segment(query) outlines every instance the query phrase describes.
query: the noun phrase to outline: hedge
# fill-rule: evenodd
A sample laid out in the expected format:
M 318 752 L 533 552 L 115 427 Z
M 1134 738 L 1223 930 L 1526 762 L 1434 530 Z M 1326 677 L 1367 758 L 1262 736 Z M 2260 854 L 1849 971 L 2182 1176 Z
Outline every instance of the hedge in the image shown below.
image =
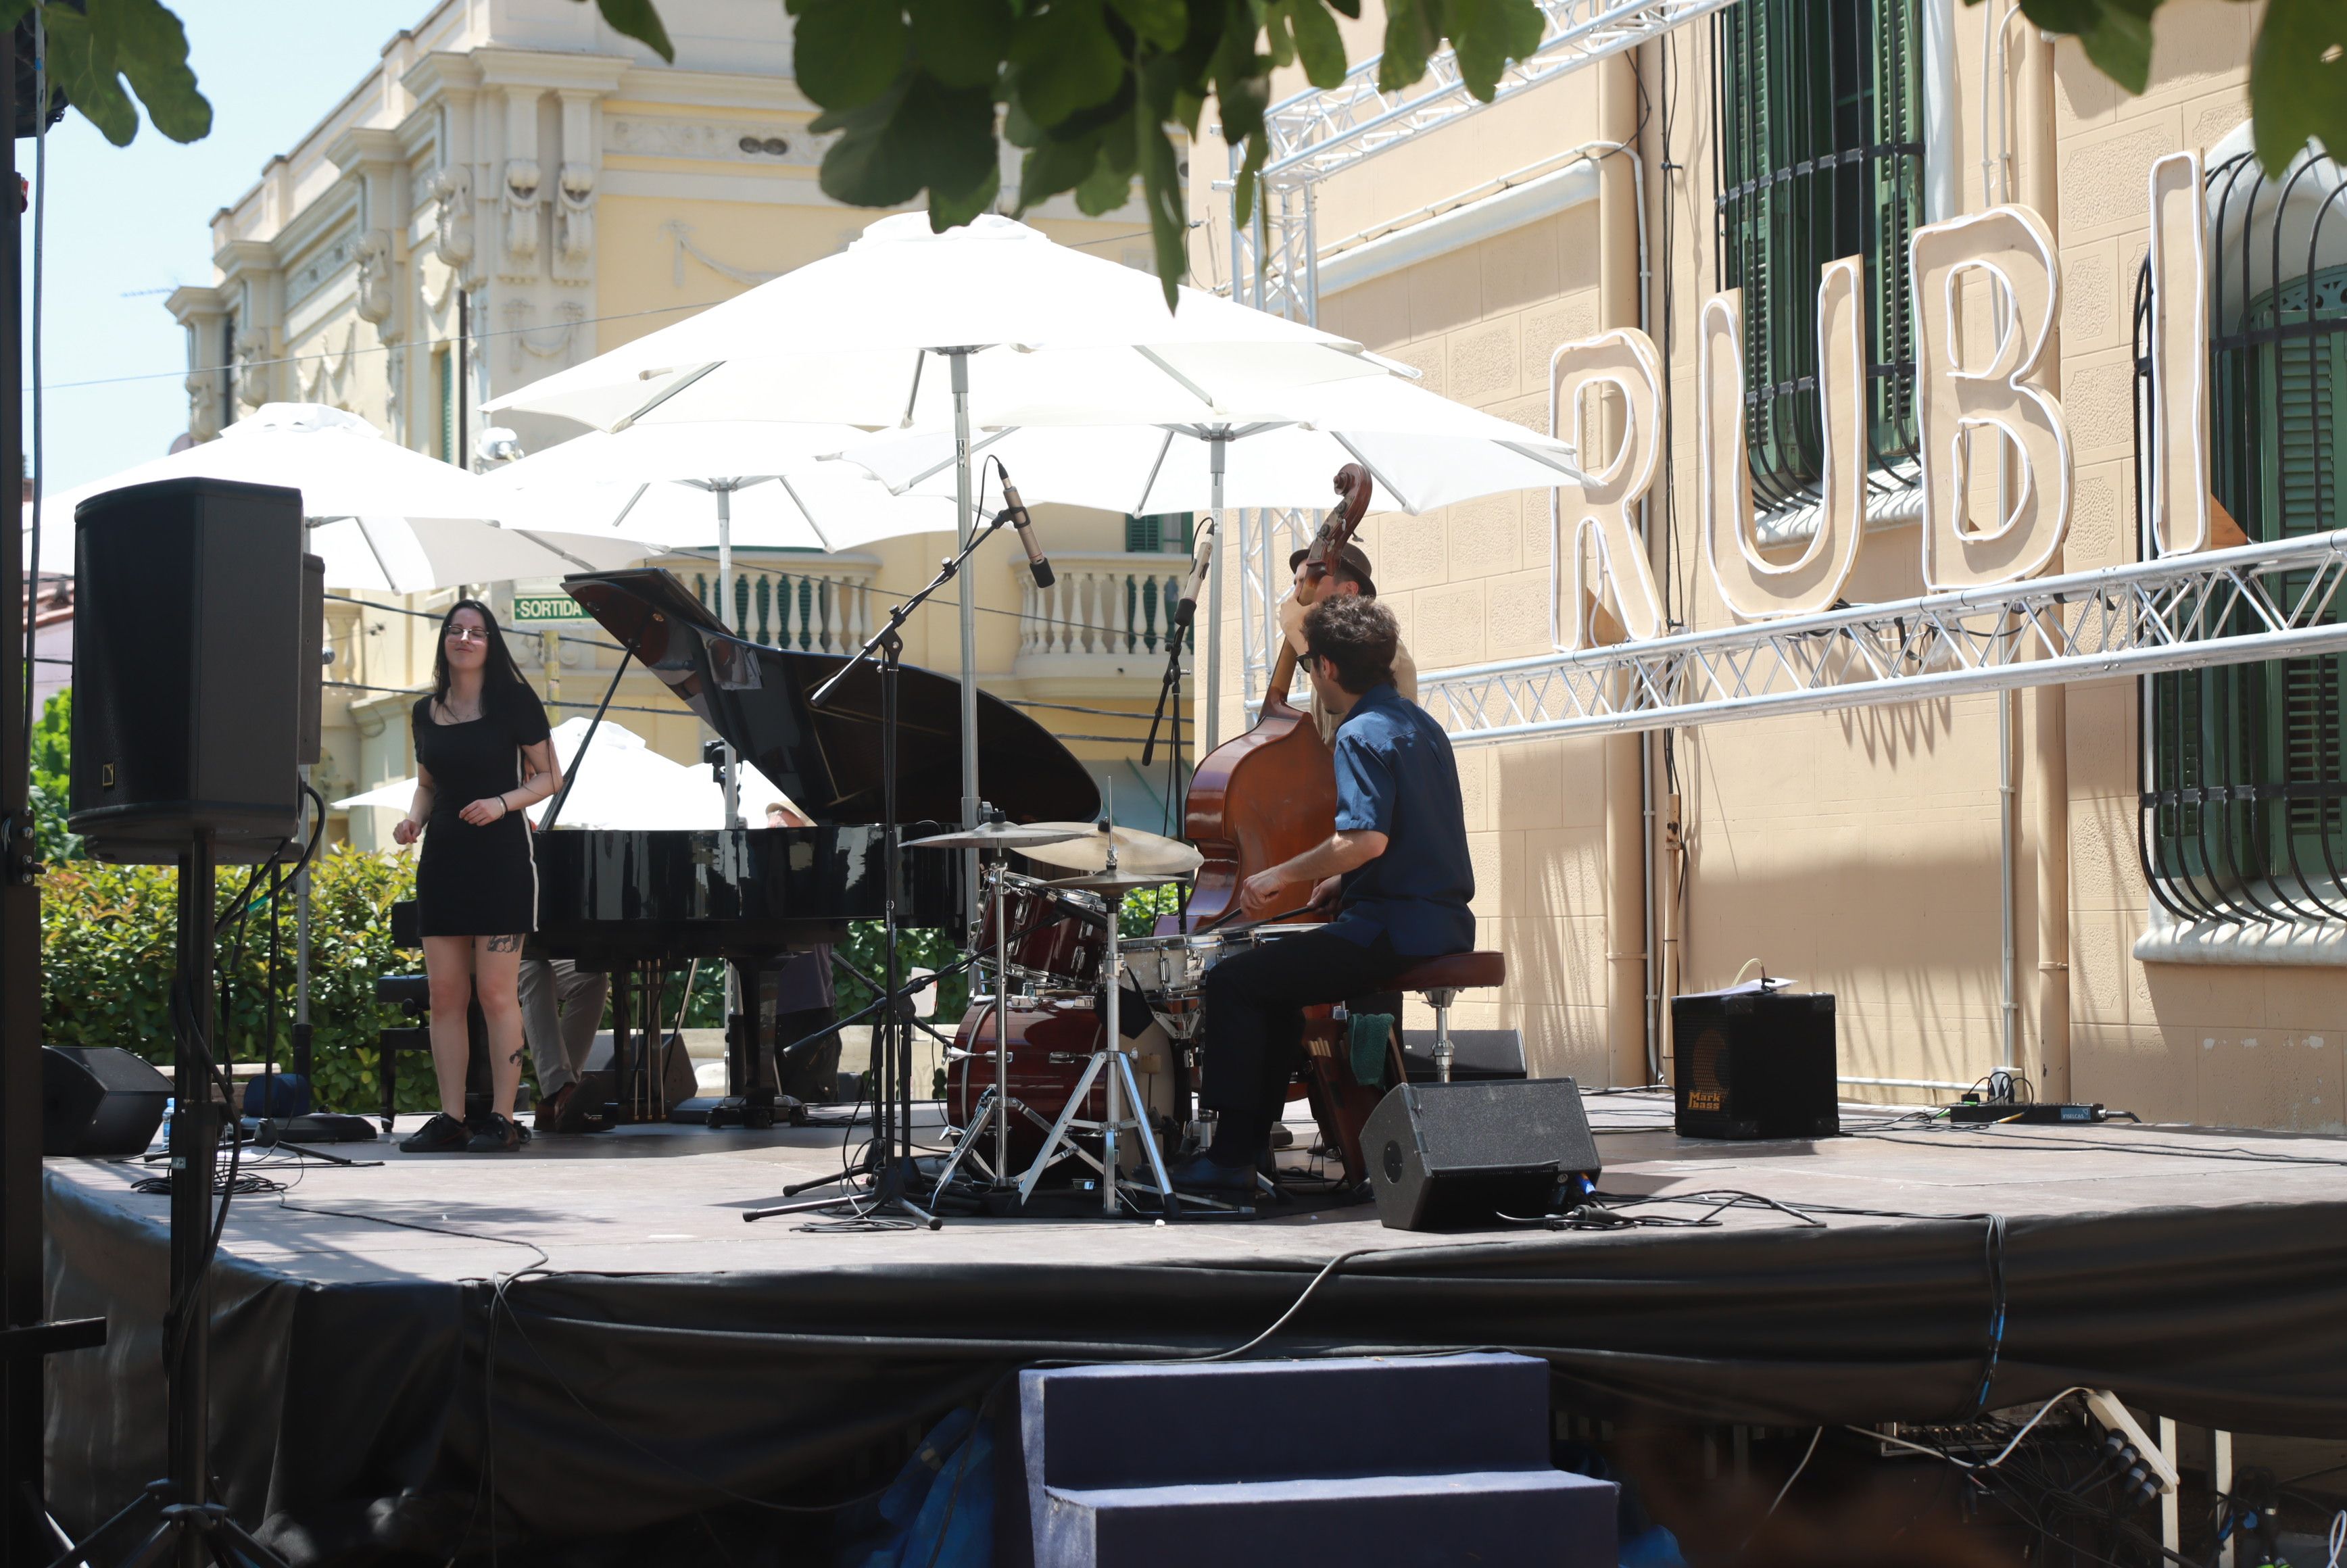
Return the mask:
M 42 878 L 44 1030 L 48 1044 L 123 1047 L 162 1067 L 174 1060 L 168 994 L 174 967 L 177 871 L 169 866 L 118 866 L 81 859 L 54 868 Z M 388 907 L 413 893 L 413 856 L 334 849 L 313 867 L 312 1013 L 313 1091 L 322 1108 L 367 1112 L 380 1105 L 374 1048 L 376 1030 L 405 1020 L 373 997 L 377 975 L 420 971 L 421 955 L 392 945 Z M 265 882 L 247 913 L 241 961 L 234 958 L 235 933 L 223 933 L 220 953 L 226 1046 L 237 1061 L 261 1061 L 269 948 Z M 289 1064 L 295 926 L 290 886 L 279 901 L 277 1061 Z M 399 1101 L 402 1111 L 430 1110 L 436 1102 L 429 1066 L 418 1059 L 402 1065 Z M 222 867 L 215 907 L 227 917 L 250 873 L 245 867 Z

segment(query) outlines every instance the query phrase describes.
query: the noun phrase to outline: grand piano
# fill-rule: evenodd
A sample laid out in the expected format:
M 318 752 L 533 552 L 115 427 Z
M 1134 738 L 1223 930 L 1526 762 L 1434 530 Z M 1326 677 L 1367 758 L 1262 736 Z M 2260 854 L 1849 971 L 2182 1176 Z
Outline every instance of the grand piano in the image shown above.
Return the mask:
M 678 1023 L 659 1015 L 665 979 L 696 961 L 736 965 L 739 998 L 757 999 L 756 969 L 777 956 L 843 938 L 849 920 L 881 918 L 885 891 L 878 672 L 867 665 L 853 672 L 820 711 L 809 699 L 847 661 L 838 656 L 763 646 L 732 635 L 666 570 L 635 569 L 570 576 L 564 587 L 637 660 L 816 822 L 815 827 L 715 830 L 569 830 L 536 834 L 540 948 L 611 975 L 620 1120 L 657 1120 L 668 1113 L 651 1047 Z M 980 795 L 1015 821 L 1091 819 L 1099 811 L 1098 789 L 1083 765 L 1043 726 L 984 692 L 979 697 Z M 959 682 L 907 665 L 898 677 L 898 815 L 904 841 L 960 819 Z M 899 926 L 962 930 L 966 896 L 961 852 L 905 848 Z M 775 1048 L 772 1016 L 728 1018 L 729 1094 L 722 1119 L 771 1124 L 774 1092 L 762 1063 Z

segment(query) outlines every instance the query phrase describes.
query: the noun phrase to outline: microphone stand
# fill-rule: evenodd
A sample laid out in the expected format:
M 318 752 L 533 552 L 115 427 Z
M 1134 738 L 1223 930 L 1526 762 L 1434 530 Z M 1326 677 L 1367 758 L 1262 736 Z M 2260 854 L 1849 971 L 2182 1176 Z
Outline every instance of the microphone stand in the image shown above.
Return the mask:
M 1169 810 L 1175 813 L 1177 821 L 1165 826 L 1169 836 L 1183 836 L 1176 829 L 1183 825 L 1182 808 L 1175 798 L 1179 792 L 1182 750 L 1181 690 L 1184 673 L 1182 661 L 1190 622 L 1176 617 L 1169 630 L 1167 663 L 1141 764 L 1144 770 L 1153 764 L 1160 726 L 1170 712 L 1172 716 L 1167 799 Z M 1182 912 L 1186 915 L 1190 886 L 1185 881 L 1182 886 Z
M 889 1210 L 937 1231 L 944 1221 L 913 1201 L 923 1188 L 912 1147 L 912 1034 L 917 1020 L 910 989 L 902 987 L 898 917 L 903 875 L 901 833 L 897 806 L 898 682 L 904 642 L 901 630 L 910 614 L 957 576 L 982 542 L 1000 528 L 1008 510 L 998 514 L 942 565 L 929 583 L 889 610 L 884 625 L 809 698 L 810 708 L 824 709 L 851 671 L 876 662 L 880 684 L 884 847 L 884 962 L 882 997 L 874 1035 L 875 1107 L 874 1133 L 862 1163 L 841 1180 L 869 1182 L 862 1192 L 744 1212 L 744 1221 L 856 1204 L 858 1219 Z

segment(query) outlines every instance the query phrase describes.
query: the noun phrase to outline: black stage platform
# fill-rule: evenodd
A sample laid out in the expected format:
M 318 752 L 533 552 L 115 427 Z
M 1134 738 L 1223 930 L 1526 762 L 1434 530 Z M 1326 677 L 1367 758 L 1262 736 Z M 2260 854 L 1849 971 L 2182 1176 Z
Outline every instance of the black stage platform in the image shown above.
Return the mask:
M 378 1144 L 379 1168 L 270 1170 L 289 1190 L 234 1201 L 215 1282 L 213 1456 L 226 1501 L 298 1562 L 400 1548 L 447 1556 L 493 1512 L 509 1540 L 606 1536 L 836 1476 L 843 1462 L 976 1395 L 1022 1361 L 1189 1356 L 1239 1346 L 1274 1323 L 1333 1257 L 1343 1264 L 1258 1355 L 1492 1346 L 1545 1357 L 1556 1370 L 1560 1404 L 1586 1414 L 1787 1425 L 1959 1419 L 2080 1385 L 2114 1388 L 2146 1410 L 2239 1432 L 2347 1437 L 2347 1139 L 2174 1127 L 1928 1128 L 1879 1107 L 1846 1109 L 1847 1137 L 1813 1143 L 1706 1143 L 1676 1140 L 1659 1095 L 1593 1095 L 1610 1194 L 1665 1195 L 1735 1188 L 1791 1206 L 1718 1211 L 1716 1228 L 1415 1235 L 1381 1230 L 1371 1208 L 1296 1208 L 1245 1223 L 954 1222 L 941 1232 L 814 1230 L 736 1217 L 840 1160 L 840 1132 L 651 1128 L 536 1143 L 519 1156 L 419 1158 Z M 79 1527 L 160 1472 L 166 1200 L 129 1191 L 142 1166 L 57 1160 L 47 1167 L 51 1317 L 107 1316 L 108 1345 L 52 1359 L 49 1428 L 53 1507 Z M 1711 1205 L 1672 1202 L 1624 1212 L 1696 1219 Z

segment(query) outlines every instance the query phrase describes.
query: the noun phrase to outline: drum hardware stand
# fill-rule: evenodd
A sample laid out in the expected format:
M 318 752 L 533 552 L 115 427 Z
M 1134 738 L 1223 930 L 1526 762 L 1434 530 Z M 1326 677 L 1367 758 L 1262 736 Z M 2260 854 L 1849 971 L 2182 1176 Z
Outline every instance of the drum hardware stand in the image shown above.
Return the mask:
M 999 512 L 986 529 L 974 529 L 959 552 L 945 560 L 931 582 L 889 610 L 887 620 L 809 699 L 810 708 L 825 708 L 850 672 L 876 660 L 880 688 L 885 874 L 884 913 L 884 984 L 874 1036 L 875 1132 L 863 1167 L 846 1179 L 868 1178 L 864 1193 L 744 1211 L 744 1222 L 789 1214 L 817 1211 L 861 1202 L 866 1215 L 894 1210 L 936 1231 L 944 1221 L 916 1202 L 914 1194 L 926 1189 L 916 1164 L 911 1125 L 911 1034 L 915 1020 L 912 999 L 901 991 L 899 907 L 903 897 L 902 839 L 898 811 L 898 682 L 904 642 L 901 630 L 911 613 L 955 577 L 981 543 L 1002 526 L 1003 514 Z
M 996 1035 L 994 1084 L 981 1099 L 971 1123 L 938 1177 L 932 1194 L 943 1193 L 966 1154 L 974 1153 L 990 1116 L 994 1132 L 994 1157 L 990 1162 L 979 1154 L 979 1163 L 987 1171 L 989 1188 L 999 1192 L 1016 1185 L 1010 1173 L 1010 1106 L 1017 1102 L 1008 1093 L 1010 972 L 1008 958 L 1009 935 L 1005 897 L 1008 860 L 1006 852 L 995 848 L 985 856 L 989 895 L 993 906 L 995 940 L 993 995 L 989 1001 Z M 981 821 L 1000 823 L 1005 817 L 999 808 L 981 806 Z M 1034 1113 L 1022 1104 L 1019 1110 L 1033 1118 Z
M 1112 886 L 1099 890 L 1107 911 L 1106 950 L 1102 967 L 1106 987 L 1104 1035 L 1101 1048 L 1092 1054 L 1037 1157 L 1019 1184 L 1020 1204 L 1029 1202 L 1045 1170 L 1066 1152 L 1089 1159 L 1070 1134 L 1095 1080 L 1106 1072 L 1106 1115 L 1096 1126 L 1102 1138 L 1102 1186 L 1103 1213 L 1112 1216 L 1119 1213 L 1118 1134 L 1127 1127 L 1133 1129 L 1145 1152 L 1164 1219 L 1175 1218 L 1182 1196 L 1174 1192 L 1148 1120 L 1147 1106 L 1133 1072 L 1131 1053 L 1123 1046 L 1120 1022 L 1120 923 L 1122 891 Z M 1112 842 L 1107 848 L 1105 876 L 1112 877 L 1117 874 L 1117 851 Z

